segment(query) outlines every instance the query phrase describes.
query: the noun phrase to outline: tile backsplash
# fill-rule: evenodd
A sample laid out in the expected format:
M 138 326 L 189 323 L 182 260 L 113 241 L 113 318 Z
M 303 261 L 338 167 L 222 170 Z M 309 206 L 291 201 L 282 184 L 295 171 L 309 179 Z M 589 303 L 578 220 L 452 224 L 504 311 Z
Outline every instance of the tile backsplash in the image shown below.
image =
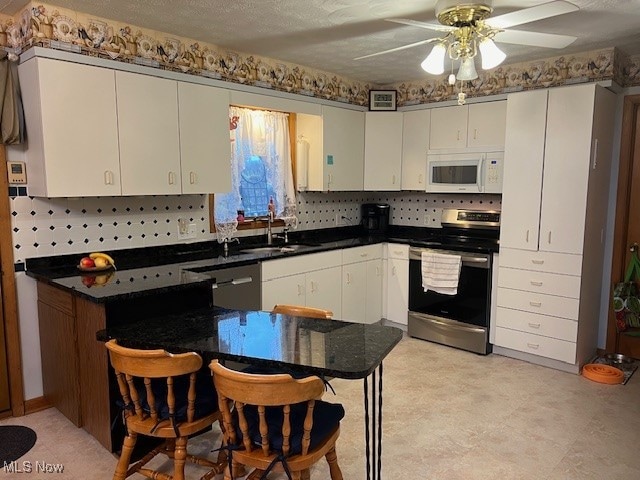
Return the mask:
M 47 198 L 37 198 L 26 196 L 10 196 L 14 262 L 23 262 L 26 258 L 77 253 L 100 250 L 112 250 L 163 245 L 186 242 L 178 238 L 178 219 L 185 219 L 196 225 L 196 238 L 187 242 L 213 240 L 217 237 L 209 231 L 209 208 L 207 195 L 169 195 L 163 196 L 123 197 Z M 460 195 L 428 194 L 421 192 L 300 192 L 297 197 L 298 209 L 298 230 L 309 230 L 335 227 L 337 214 L 345 225 L 357 225 L 360 221 L 360 204 L 371 202 L 383 202 L 391 205 L 390 224 L 423 227 L 426 213 L 433 209 L 448 208 L 470 208 L 480 210 L 501 210 L 501 195 Z M 238 231 L 239 237 L 264 233 L 260 231 Z

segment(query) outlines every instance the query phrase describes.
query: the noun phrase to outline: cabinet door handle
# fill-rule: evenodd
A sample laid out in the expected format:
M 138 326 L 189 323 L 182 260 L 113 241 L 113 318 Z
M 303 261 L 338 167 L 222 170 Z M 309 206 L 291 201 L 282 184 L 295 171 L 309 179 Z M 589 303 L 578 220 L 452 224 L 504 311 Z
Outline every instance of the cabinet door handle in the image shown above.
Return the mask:
M 105 185 L 113 185 L 114 183 L 114 178 L 113 173 L 112 171 L 106 170 L 104 173 L 104 181 Z
M 539 323 L 535 323 L 529 322 L 528 324 L 531 328 L 538 329 L 540 328 L 541 324 Z
M 301 296 L 303 293 L 302 285 L 298 284 L 297 283 L 298 296 Z
M 419 174 L 418 179 L 418 183 L 421 184 L 423 183 L 423 174 Z
M 347 282 L 345 283 L 350 284 L 351 284 L 351 278 L 350 273 L 347 273 Z
M 548 233 L 548 243 L 551 244 L 551 239 L 552 233 L 550 230 Z
M 475 128 L 474 131 L 473 139 L 475 139 L 473 140 L 477 139 L 477 128 Z
M 195 184 L 197 183 L 197 174 L 194 172 L 190 172 L 190 184 L 194 185 Z
M 369 256 L 368 255 L 367 253 L 366 253 L 361 253 L 360 256 L 364 258 Z
M 527 343 L 527 346 L 532 349 L 536 349 L 536 351 L 539 347 L 539 344 L 529 343 Z
M 311 282 L 311 292 L 314 293 L 317 291 L 317 286 L 316 282 L 312 281 Z
M 170 171 L 168 174 L 168 181 L 169 185 L 171 185 L 175 184 L 175 173 Z
M 398 255 L 402 255 L 403 253 L 403 251 L 393 251 L 394 254 Z
M 457 139 L 459 142 L 460 138 L 460 130 L 457 130 Z
M 529 229 L 527 229 L 526 234 L 526 240 L 525 240 L 528 244 L 529 240 L 529 231 L 530 233 Z
M 332 183 L 332 175 L 330 172 L 328 175 L 328 182 L 329 184 Z
M 380 276 L 381 275 L 380 268 L 379 266 L 376 266 L 376 276 Z
M 531 301 L 529 302 L 531 306 L 536 307 L 541 307 L 541 302 L 535 302 Z
M 535 264 L 540 265 L 544 264 L 544 260 L 532 260 L 532 263 Z
M 543 285 L 543 282 L 537 281 L 532 281 L 534 280 L 530 281 L 531 285 L 535 286 L 539 286 L 538 287 Z
M 395 276 L 396 274 L 396 268 L 394 265 L 392 268 L 392 276 Z
M 392 184 L 395 185 L 396 181 L 396 175 L 394 175 L 396 174 L 392 175 Z

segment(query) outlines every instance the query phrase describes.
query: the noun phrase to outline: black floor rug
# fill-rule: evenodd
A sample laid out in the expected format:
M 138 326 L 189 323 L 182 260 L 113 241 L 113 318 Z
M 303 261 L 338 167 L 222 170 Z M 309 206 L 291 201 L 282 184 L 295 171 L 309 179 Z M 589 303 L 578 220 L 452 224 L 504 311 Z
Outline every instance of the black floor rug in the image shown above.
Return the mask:
M 0 469 L 6 463 L 12 462 L 18 459 L 24 455 L 33 447 L 36 442 L 37 436 L 34 430 L 27 427 L 8 425 L 6 426 L 0 426 Z

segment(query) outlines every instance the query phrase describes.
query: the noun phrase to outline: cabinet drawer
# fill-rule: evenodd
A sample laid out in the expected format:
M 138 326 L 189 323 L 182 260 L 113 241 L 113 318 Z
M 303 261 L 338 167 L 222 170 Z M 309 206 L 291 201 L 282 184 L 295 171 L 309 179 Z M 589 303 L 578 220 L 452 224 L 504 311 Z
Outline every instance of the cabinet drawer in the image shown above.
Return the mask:
M 355 263 L 365 261 L 378 259 L 382 258 L 382 244 L 377 244 L 375 245 L 371 245 L 349 248 L 342 250 L 342 263 L 345 264 Z
M 579 300 L 571 298 L 560 297 L 538 293 L 510 289 L 502 287 L 498 287 L 497 300 L 497 306 L 536 313 L 537 314 L 547 315 L 575 320 L 578 320 L 579 304 Z
M 392 244 L 387 244 L 386 253 L 387 258 L 398 259 L 403 259 L 408 260 L 409 256 L 409 246 L 402 244 Z
M 579 276 L 581 274 L 582 260 L 582 255 L 565 254 L 548 252 L 537 252 L 505 248 L 500 248 L 500 252 L 501 266 L 508 267 L 545 272 Z
M 576 345 L 575 343 L 548 337 L 521 332 L 497 326 L 495 336 L 495 345 L 527 353 L 557 360 L 572 364 L 574 364 L 576 359 Z
M 557 339 L 566 341 L 575 342 L 577 338 L 577 321 L 554 317 L 539 315 L 534 313 L 498 307 L 496 314 L 496 326 Z
M 565 275 L 510 268 L 506 268 L 501 266 L 498 273 L 498 286 L 507 288 L 532 292 L 549 294 L 553 295 L 578 299 L 580 292 L 581 277 Z
M 333 251 L 323 252 L 278 259 L 262 262 L 262 281 L 266 280 L 323 269 L 334 267 L 342 265 L 342 254 L 341 250 L 335 250 Z

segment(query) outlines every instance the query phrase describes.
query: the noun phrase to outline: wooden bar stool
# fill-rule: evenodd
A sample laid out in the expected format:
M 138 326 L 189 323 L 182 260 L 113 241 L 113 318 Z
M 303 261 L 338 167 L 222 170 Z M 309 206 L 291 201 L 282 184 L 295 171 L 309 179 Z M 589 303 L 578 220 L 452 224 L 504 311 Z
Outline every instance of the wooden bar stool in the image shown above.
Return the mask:
M 163 350 L 139 350 L 122 347 L 113 339 L 106 343 L 112 365 L 115 371 L 122 400 L 127 435 L 124 440 L 121 454 L 113 476 L 113 480 L 123 480 L 135 472 L 156 480 L 184 480 L 184 470 L 186 460 L 210 469 L 200 478 L 208 479 L 223 471 L 225 465 L 186 453 L 188 436 L 206 429 L 221 418 L 216 393 L 211 384 L 210 374 L 207 370 L 201 371 L 202 358 L 194 352 L 174 355 Z M 167 439 L 164 443 L 150 452 L 135 464 L 130 466 L 131 457 L 138 435 Z M 164 453 L 174 461 L 174 474 L 170 475 L 143 467 L 159 453 Z
M 224 472 L 224 480 L 236 478 L 244 466 L 255 469 L 247 476 L 247 480 L 255 480 L 266 477 L 271 472 L 281 472 L 289 470 L 294 480 L 310 480 L 310 467 L 323 457 L 328 461 L 331 480 L 342 480 L 343 478 L 337 459 L 335 447 L 339 434 L 340 421 L 344 415 L 344 408 L 339 404 L 332 404 L 318 399 L 324 391 L 324 384 L 320 378 L 312 376 L 296 380 L 288 374 L 252 374 L 230 370 L 214 360 L 210 365 L 219 399 L 219 406 L 223 419 L 223 441 L 230 458 Z

